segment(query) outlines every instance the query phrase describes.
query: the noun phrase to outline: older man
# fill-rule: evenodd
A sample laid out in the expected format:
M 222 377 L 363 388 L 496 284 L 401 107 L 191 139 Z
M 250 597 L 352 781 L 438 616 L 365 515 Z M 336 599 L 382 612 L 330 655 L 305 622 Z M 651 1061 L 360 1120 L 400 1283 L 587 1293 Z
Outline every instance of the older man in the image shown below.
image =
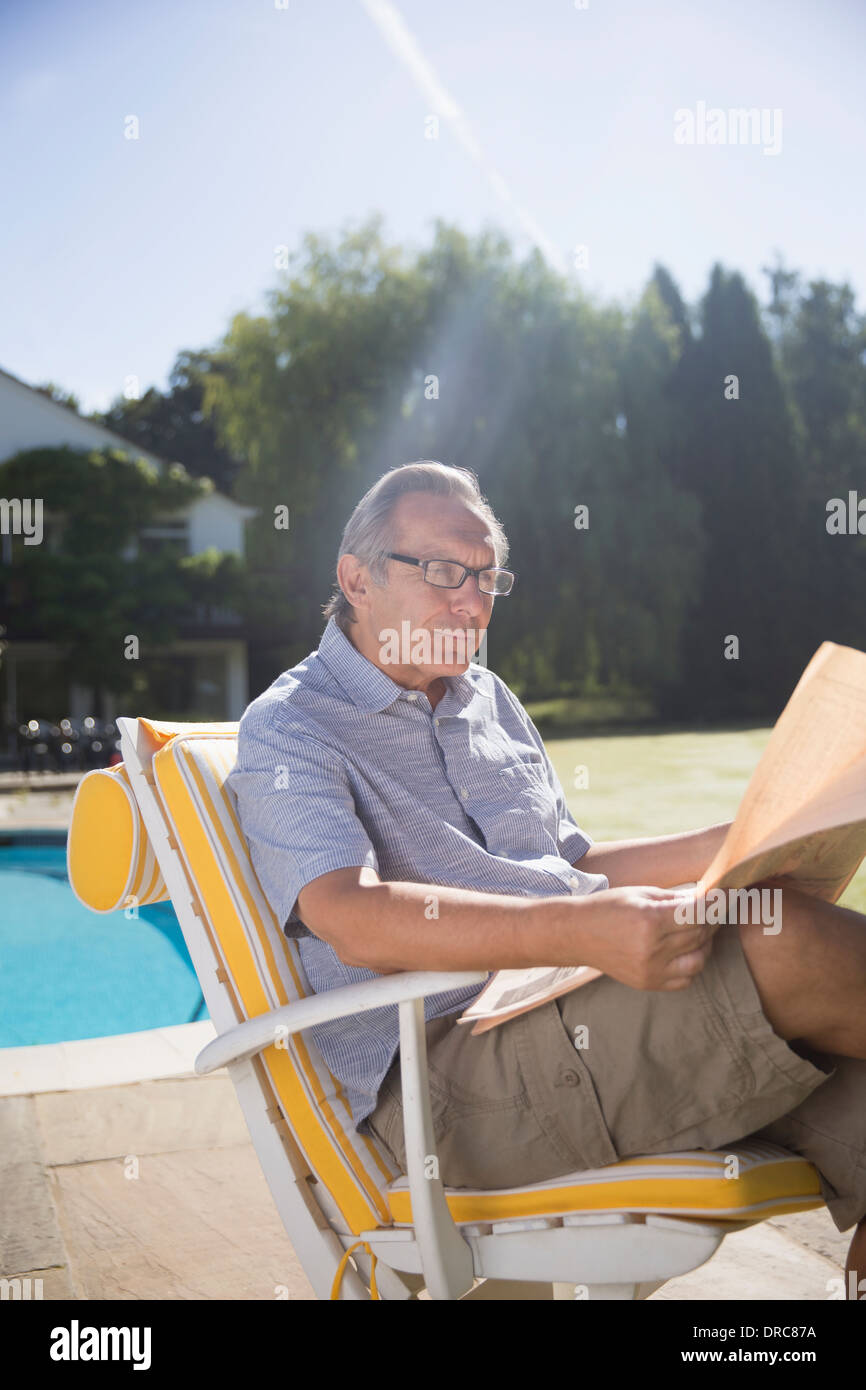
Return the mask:
M 749 1135 L 773 1140 L 807 1156 L 820 1172 L 823 1196 L 840 1231 L 857 1224 L 848 1259 L 848 1297 L 866 1273 L 866 935 L 863 916 L 784 889 L 784 930 L 768 936 L 758 924 L 688 926 L 677 923 L 672 886 L 697 879 L 716 852 L 728 825 L 627 842 L 595 843 L 572 819 L 539 732 L 502 679 L 472 662 L 498 597 L 511 591 L 506 538 L 470 471 L 425 461 L 390 470 L 361 500 L 345 528 L 321 645 L 250 704 L 240 724 L 238 763 L 230 778 L 257 873 L 277 918 L 298 942 L 302 962 L 315 992 L 403 970 L 469 970 L 589 964 L 605 974 L 577 990 L 476 1037 L 455 1020 L 482 988 L 476 984 L 425 1000 L 433 1117 L 443 1181 L 450 1185 L 488 1187 L 537 1181 L 642 1153 L 725 1146 Z M 329 1068 L 343 1085 L 357 1129 L 373 1133 L 404 1165 L 397 1006 L 389 1006 L 317 1026 L 312 1034 Z

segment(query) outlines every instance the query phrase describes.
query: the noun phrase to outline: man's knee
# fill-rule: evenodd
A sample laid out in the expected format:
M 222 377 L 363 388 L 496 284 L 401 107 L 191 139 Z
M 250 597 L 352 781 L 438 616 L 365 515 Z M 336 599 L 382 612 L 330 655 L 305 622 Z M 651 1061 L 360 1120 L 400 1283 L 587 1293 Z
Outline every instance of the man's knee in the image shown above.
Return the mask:
M 772 899 L 772 914 L 766 922 L 763 914 L 739 916 L 720 930 L 736 931 L 765 1015 L 777 1033 L 786 1040 L 804 1036 L 815 1021 L 809 998 L 810 970 L 814 970 L 813 954 L 817 943 L 817 934 L 804 894 L 779 886 L 775 880 L 764 880 L 755 887 L 767 893 L 781 893 L 781 899 Z M 811 983 L 814 988 L 815 977 L 812 973 Z
M 810 945 L 820 945 L 822 928 L 821 913 L 826 913 L 828 905 L 777 879 L 763 879 L 748 889 L 728 891 L 741 895 L 735 900 L 729 900 L 735 911 L 728 914 L 728 922 L 738 929 L 744 948 L 761 938 L 767 943 L 767 958 L 781 960 L 782 955 L 792 954 L 795 946 L 800 950 L 808 950 Z
M 853 963 L 839 931 L 839 910 L 832 905 L 809 896 L 797 889 L 768 878 L 756 886 L 782 892 L 773 932 L 767 934 L 761 921 L 740 921 L 721 930 L 736 930 L 765 1014 L 776 1032 L 785 1040 L 800 1039 L 831 1052 L 838 1041 L 839 1011 L 848 987 Z

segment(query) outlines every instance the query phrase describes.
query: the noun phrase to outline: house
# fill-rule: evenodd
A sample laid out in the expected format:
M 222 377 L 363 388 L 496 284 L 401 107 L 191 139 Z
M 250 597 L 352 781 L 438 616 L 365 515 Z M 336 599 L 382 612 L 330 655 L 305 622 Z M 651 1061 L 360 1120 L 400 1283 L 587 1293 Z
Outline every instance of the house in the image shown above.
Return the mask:
M 177 641 L 152 654 L 154 713 L 191 713 L 195 718 L 238 720 L 248 701 L 248 654 L 239 616 L 229 611 L 212 609 L 189 612 Z M 113 447 L 124 451 L 130 457 L 142 457 L 162 471 L 169 463 L 99 424 L 84 418 L 0 368 L 0 463 L 25 449 L 67 446 L 76 449 Z M 93 713 L 93 691 L 86 686 L 58 680 L 58 644 L 24 636 L 8 642 L 4 651 L 2 678 L 3 722 L 7 729 L 31 717 L 57 720 L 65 716 L 79 718 Z M 244 556 L 244 523 L 257 511 L 215 491 L 155 525 L 141 528 L 136 545 L 169 545 L 194 556 L 210 547 Z M 109 691 L 103 705 L 103 717 L 111 719 L 120 713 Z

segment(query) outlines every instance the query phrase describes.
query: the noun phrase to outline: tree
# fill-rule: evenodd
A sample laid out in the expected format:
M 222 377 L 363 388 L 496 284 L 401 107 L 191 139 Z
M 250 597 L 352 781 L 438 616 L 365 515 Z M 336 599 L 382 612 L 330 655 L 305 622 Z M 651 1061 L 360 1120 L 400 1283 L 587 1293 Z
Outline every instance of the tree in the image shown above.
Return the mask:
M 631 675 L 636 686 L 650 691 L 663 700 L 687 678 L 689 664 L 681 642 L 687 617 L 695 613 L 706 554 L 699 499 L 675 483 L 672 465 L 683 424 L 682 403 L 671 389 L 684 351 L 692 341 L 684 307 L 672 279 L 657 266 L 634 315 L 621 361 L 627 464 L 622 486 L 627 500 L 626 518 L 619 507 L 605 573 L 616 574 L 621 603 L 626 580 L 630 589 L 616 626 L 621 642 L 630 655 Z
M 800 273 L 786 269 L 781 256 L 778 250 L 775 254 L 775 263 L 771 266 L 761 268 L 770 281 L 770 299 L 766 309 L 766 314 L 770 327 L 770 336 L 774 342 L 778 342 L 785 333 L 797 304 L 800 286 Z
M 669 269 L 658 263 L 634 309 L 592 301 L 534 252 L 520 261 L 495 227 L 472 237 L 438 220 L 428 245 L 411 252 L 386 241 L 379 216 L 330 237 L 308 234 L 262 314 L 237 314 L 217 347 L 179 354 L 169 397 L 152 389 L 138 402 L 116 402 L 104 422 L 155 453 L 182 460 L 193 475 L 211 473 L 259 511 L 249 530 L 248 638 L 254 691 L 318 644 L 343 524 L 360 496 L 390 466 L 426 457 L 471 467 L 506 528 L 519 584 L 497 608 L 489 642 L 490 663 L 524 698 L 602 690 L 652 695 L 665 715 L 775 717 L 817 644 L 827 636 L 862 647 L 863 536 L 827 536 L 826 502 L 860 486 L 866 430 L 866 337 L 850 288 L 816 282 L 803 292 L 799 275 L 780 262 L 767 269 L 771 299 L 763 311 L 740 275 L 715 266 L 699 306 L 686 305 Z M 216 585 L 220 567 L 200 562 L 201 575 L 184 572 L 183 584 Z M 725 659 L 727 638 L 739 640 L 738 660 Z M 573 524 L 581 507 L 588 508 L 588 527 Z
M 58 667 L 65 679 L 94 687 L 98 716 L 106 690 L 130 699 L 136 689 L 138 665 L 127 657 L 129 636 L 136 637 L 141 655 L 172 642 L 193 603 L 226 604 L 243 598 L 238 558 L 213 552 L 191 557 L 134 548 L 140 529 L 157 516 L 174 512 L 213 489 L 211 481 L 191 479 L 179 463 L 160 473 L 142 459 L 130 460 L 122 451 L 108 448 L 85 451 L 62 448 L 23 450 L 0 465 L 0 489 L 6 497 L 42 499 L 44 542 L 33 546 L 15 540 L 11 561 L 3 573 L 9 642 L 26 637 L 55 641 L 63 653 Z
M 183 351 L 178 355 L 170 376 L 171 391 L 166 395 L 151 386 L 140 399 L 117 398 L 106 412 L 91 416 L 138 447 L 168 461 L 180 462 L 191 476 L 211 478 L 219 490 L 230 494 L 242 462 L 218 443 L 211 422 L 205 418 L 202 409 L 206 377 L 212 366 L 208 352 Z
M 269 316 L 236 315 L 205 379 L 203 409 L 223 447 L 248 460 L 235 494 L 261 510 L 250 526 L 249 554 L 253 596 L 248 634 L 255 653 L 251 667 L 252 685 L 266 684 L 284 665 L 307 654 L 322 630 L 321 609 L 329 594 L 339 538 L 347 512 L 388 460 L 387 423 L 397 419 L 412 376 L 413 352 L 423 314 L 422 284 L 404 265 L 402 253 L 383 244 L 378 217 L 333 245 L 314 235 L 307 236 L 286 284 L 271 292 Z M 288 512 L 289 528 L 278 525 Z
M 859 533 L 831 534 L 827 531 L 828 503 L 835 497 L 847 503 L 849 490 L 862 498 L 866 493 L 866 319 L 857 312 L 852 288 L 819 280 L 810 283 L 789 314 L 778 346 L 804 442 L 806 473 L 803 494 L 802 528 L 796 545 L 802 574 L 806 577 L 798 619 L 813 650 L 824 639 L 864 648 L 866 641 L 864 626 L 864 597 L 866 593 L 866 537 Z
M 509 599 L 497 606 L 489 657 L 501 675 L 527 694 L 547 694 L 555 686 L 580 689 L 600 682 L 647 683 L 659 666 L 658 646 L 672 647 L 691 583 L 697 545 L 694 504 L 669 487 L 661 458 L 646 472 L 638 436 L 627 443 L 617 423 L 624 405 L 618 362 L 628 329 L 622 311 L 592 306 L 534 253 L 518 264 L 505 237 L 490 229 L 473 239 L 438 221 L 431 245 L 411 260 L 381 237 L 381 219 L 375 218 L 334 243 L 309 235 L 289 283 L 273 293 L 268 316 L 236 316 L 206 378 L 204 407 L 224 446 L 248 460 L 237 494 L 261 510 L 252 528 L 256 598 L 251 638 L 262 659 L 253 669 L 253 687 L 266 683 L 285 665 L 304 657 L 322 633 L 321 607 L 330 590 L 340 533 L 352 505 L 387 467 L 414 459 L 435 458 L 472 467 L 507 529 L 519 582 Z M 590 531 L 575 532 L 574 508 L 591 502 Z M 274 528 L 274 509 L 281 504 L 291 509 L 290 532 Z M 677 543 L 660 551 L 658 541 L 666 535 Z
M 73 410 L 76 414 L 80 414 L 80 399 L 74 394 L 67 391 L 52 381 L 36 385 L 33 389 L 44 395 L 55 402 Z
M 688 409 L 675 471 L 679 484 L 693 492 L 701 504 L 706 547 L 703 584 L 684 637 L 688 659 L 688 679 L 670 697 L 670 706 L 682 712 L 717 715 L 725 711 L 766 715 L 783 705 L 809 653 L 794 622 L 802 580 L 795 555 L 803 501 L 803 467 L 790 403 L 761 323 L 757 303 L 738 273 L 727 274 L 717 264 L 700 307 L 700 335 L 684 354 L 680 383 Z M 738 658 L 732 659 L 725 654 L 735 650 L 728 638 L 738 639 Z

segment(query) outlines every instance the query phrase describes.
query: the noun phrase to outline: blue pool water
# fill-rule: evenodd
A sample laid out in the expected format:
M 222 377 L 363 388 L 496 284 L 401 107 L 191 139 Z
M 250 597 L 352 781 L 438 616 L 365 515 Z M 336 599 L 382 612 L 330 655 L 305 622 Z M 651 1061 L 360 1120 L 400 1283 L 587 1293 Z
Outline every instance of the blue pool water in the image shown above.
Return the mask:
M 66 872 L 65 832 L 0 832 L 0 1047 L 40 1044 L 127 1033 L 209 1018 L 173 907 L 168 902 L 139 909 L 138 920 L 125 918 L 123 911 L 99 915 L 82 906 L 71 891 Z

